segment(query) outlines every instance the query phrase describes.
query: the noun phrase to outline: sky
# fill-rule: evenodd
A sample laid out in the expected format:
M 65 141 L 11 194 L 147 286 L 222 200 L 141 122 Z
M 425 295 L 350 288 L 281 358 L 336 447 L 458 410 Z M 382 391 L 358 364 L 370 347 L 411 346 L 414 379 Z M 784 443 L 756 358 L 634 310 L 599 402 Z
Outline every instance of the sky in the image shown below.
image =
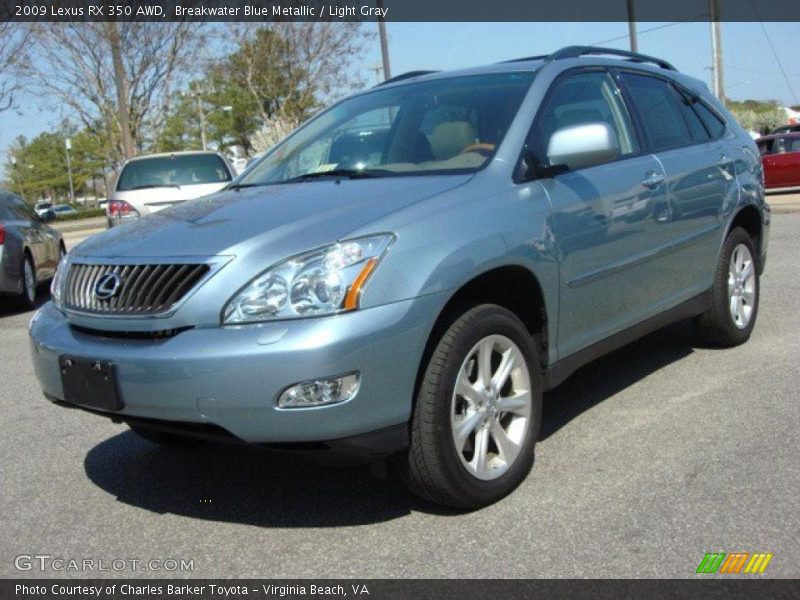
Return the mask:
M 387 23 L 392 74 L 421 69 L 445 70 L 496 62 L 519 57 L 546 54 L 567 45 L 598 45 L 628 49 L 627 22 L 614 23 Z M 797 43 L 800 38 L 800 23 L 722 23 L 722 43 L 726 93 L 732 99 L 776 100 L 785 105 L 800 104 L 800 65 L 797 60 Z M 709 23 L 637 23 L 639 51 L 666 59 L 681 71 L 710 83 L 711 47 Z M 30 138 L 55 127 L 69 113 L 53 110 L 52 104 L 42 105 L 37 98 L 24 94 L 19 96 L 19 110 L 0 112 L 0 178 L 2 180 L 6 149 L 19 134 Z M 377 40 L 360 56 L 354 57 L 349 68 L 360 72 L 370 86 L 378 82 L 381 58 Z M 775 53 L 780 57 L 786 77 L 781 72 Z

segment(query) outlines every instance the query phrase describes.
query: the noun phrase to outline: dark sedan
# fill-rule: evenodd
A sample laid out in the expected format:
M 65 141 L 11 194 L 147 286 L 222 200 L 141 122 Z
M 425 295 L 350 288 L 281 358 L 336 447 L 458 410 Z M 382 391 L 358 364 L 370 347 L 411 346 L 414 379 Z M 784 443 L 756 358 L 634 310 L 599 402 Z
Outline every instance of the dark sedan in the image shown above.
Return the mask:
M 24 308 L 34 308 L 38 286 L 53 277 L 60 258 L 67 252 L 60 232 L 48 227 L 32 208 L 20 198 L 12 194 L 0 191 L 0 295 L 10 296 Z

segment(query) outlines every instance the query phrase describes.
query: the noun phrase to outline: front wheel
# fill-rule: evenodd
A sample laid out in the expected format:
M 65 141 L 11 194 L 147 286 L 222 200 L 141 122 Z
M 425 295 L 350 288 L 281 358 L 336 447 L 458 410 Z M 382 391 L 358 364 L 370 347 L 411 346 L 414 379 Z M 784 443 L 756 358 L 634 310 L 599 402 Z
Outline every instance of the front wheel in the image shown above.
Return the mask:
M 460 508 L 475 509 L 495 502 L 515 489 L 528 474 L 533 464 L 535 443 L 541 419 L 542 383 L 539 357 L 533 338 L 520 320 L 510 311 L 495 305 L 480 305 L 465 312 L 443 334 L 429 360 L 422 379 L 411 424 L 411 445 L 400 463 L 412 491 L 434 502 Z
M 698 330 L 703 341 L 714 345 L 726 347 L 739 345 L 748 340 L 754 327 L 758 311 L 759 295 L 759 280 L 756 248 L 749 234 L 743 228 L 734 228 L 725 240 L 711 293 L 711 305 L 708 310 L 697 318 Z

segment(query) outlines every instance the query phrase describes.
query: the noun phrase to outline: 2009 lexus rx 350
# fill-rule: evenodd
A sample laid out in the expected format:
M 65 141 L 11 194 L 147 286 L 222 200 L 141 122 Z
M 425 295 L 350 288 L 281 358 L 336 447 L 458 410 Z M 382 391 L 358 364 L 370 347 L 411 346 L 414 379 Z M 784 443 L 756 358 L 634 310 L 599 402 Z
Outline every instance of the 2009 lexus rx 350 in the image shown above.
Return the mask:
M 487 505 L 513 490 L 531 469 L 541 417 L 542 393 L 594 358 L 671 321 L 692 316 L 705 339 L 725 347 L 747 341 L 756 321 L 770 214 L 764 201 L 762 168 L 755 144 L 704 86 L 660 59 L 603 49 L 570 46 L 551 55 L 461 71 L 403 76 L 340 102 L 305 124 L 219 194 L 162 211 L 89 239 L 69 254 L 57 271 L 52 300 L 38 311 L 30 326 L 35 371 L 49 400 L 123 421 L 146 438 L 166 444 L 191 437 L 222 438 L 260 444 L 311 445 L 374 455 L 392 455 L 415 491 L 437 502 L 463 507 Z

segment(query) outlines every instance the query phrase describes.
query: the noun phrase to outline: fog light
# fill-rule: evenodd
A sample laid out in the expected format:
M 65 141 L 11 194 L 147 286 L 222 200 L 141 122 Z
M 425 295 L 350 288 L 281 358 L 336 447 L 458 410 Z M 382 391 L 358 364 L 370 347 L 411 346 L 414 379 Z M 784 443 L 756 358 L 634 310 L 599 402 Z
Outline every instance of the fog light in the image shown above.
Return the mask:
M 283 392 L 278 401 L 279 408 L 295 408 L 319 406 L 344 402 L 353 398 L 359 389 L 360 377 L 358 373 L 352 373 L 330 378 L 311 380 L 293 385 Z

